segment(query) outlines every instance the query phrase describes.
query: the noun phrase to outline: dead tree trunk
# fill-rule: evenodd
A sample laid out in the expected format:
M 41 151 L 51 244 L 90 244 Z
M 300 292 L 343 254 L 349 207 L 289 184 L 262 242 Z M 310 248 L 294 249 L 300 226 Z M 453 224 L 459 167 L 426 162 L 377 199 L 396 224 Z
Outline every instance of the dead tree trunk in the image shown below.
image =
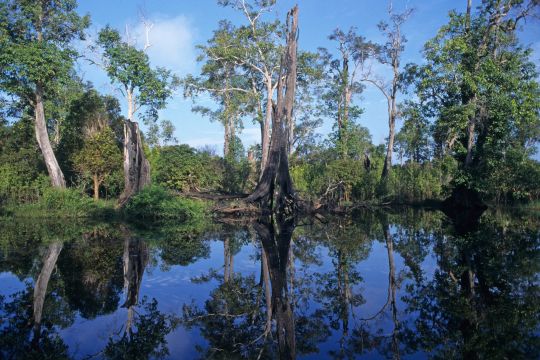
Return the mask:
M 62 188 L 66 187 L 64 176 L 61 170 L 52 148 L 47 129 L 44 111 L 43 98 L 43 90 L 39 83 L 36 87 L 34 109 L 35 107 L 35 128 L 36 138 L 43 155 L 50 179 L 53 187 Z
M 138 123 L 126 120 L 124 124 L 124 167 L 125 187 L 123 192 L 119 199 L 119 206 L 125 205 L 130 198 L 144 187 L 150 183 L 150 165 L 144 154 Z
M 274 104 L 272 111 L 272 134 L 270 144 L 270 154 L 259 182 L 253 193 L 248 197 L 247 201 L 260 203 L 280 212 L 290 213 L 294 207 L 295 195 L 289 171 L 288 156 L 289 123 L 292 119 L 292 115 L 296 89 L 297 67 L 298 8 L 298 6 L 296 6 L 287 14 L 287 46 L 286 53 L 282 56 L 277 91 L 277 104 Z

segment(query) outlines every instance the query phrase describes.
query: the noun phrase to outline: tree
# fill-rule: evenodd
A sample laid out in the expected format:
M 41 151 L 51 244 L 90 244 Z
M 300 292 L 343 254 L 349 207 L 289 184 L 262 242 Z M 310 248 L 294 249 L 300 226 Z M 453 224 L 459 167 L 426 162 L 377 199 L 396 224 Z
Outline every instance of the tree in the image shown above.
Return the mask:
M 404 121 L 403 125 L 395 138 L 396 143 L 406 157 L 412 162 L 419 163 L 430 159 L 430 141 L 431 127 L 428 120 L 422 115 L 420 105 L 412 102 L 406 102 L 404 106 L 402 106 L 399 112 L 401 117 Z
M 436 37 L 426 43 L 424 51 L 427 62 L 424 66 L 409 66 L 410 71 L 414 76 L 415 90 L 425 115 L 435 120 L 434 137 L 439 148 L 455 157 L 461 165 L 453 180 L 455 187 L 469 189 L 504 198 L 514 193 L 527 196 L 525 188 L 515 183 L 510 186 L 506 179 L 516 179 L 509 174 L 521 173 L 520 166 L 524 166 L 535 149 L 540 133 L 540 95 L 535 66 L 530 59 L 530 50 L 519 44 L 516 34 L 518 24 L 528 17 L 539 3 L 534 1 L 483 1 L 474 14 L 471 1 L 467 1 L 467 11 L 463 13 L 451 12 L 449 22 L 440 29 Z
M 392 166 L 392 158 L 394 145 L 395 131 L 395 123 L 398 115 L 397 102 L 397 97 L 400 86 L 400 71 L 401 55 L 404 50 L 404 45 L 407 40 L 402 34 L 401 26 L 405 23 L 412 13 L 413 9 L 408 9 L 401 13 L 395 13 L 391 2 L 388 11 L 391 24 L 384 22 L 379 23 L 378 27 L 380 31 L 387 39 L 386 43 L 376 49 L 375 56 L 380 63 L 391 67 L 392 71 L 392 77 L 390 83 L 375 77 L 369 73 L 360 80 L 373 84 L 383 94 L 387 101 L 389 131 L 388 142 L 384 164 L 381 176 L 382 181 L 387 179 Z
M 121 154 L 111 128 L 105 127 L 104 129 L 91 135 L 85 142 L 80 152 L 75 155 L 74 160 L 75 165 L 81 174 L 90 173 L 93 183 L 93 193 L 95 201 L 99 199 L 99 190 L 100 186 L 107 178 L 113 172 L 121 167 Z
M 61 0 L 57 1 L 47 0 L 34 1 L 20 0 L 7 0 L 0 3 L 0 89 L 30 105 L 34 111 L 36 137 L 45 161 L 52 185 L 61 188 L 65 188 L 65 180 L 51 145 L 47 128 L 44 106 L 45 101 L 54 97 L 69 78 L 73 63 L 77 54 L 71 44 L 74 39 L 83 39 L 83 30 L 89 26 L 89 17 L 76 14 L 76 0 Z
M 104 66 L 112 83 L 120 85 L 120 91 L 127 101 L 127 119 L 124 124 L 124 168 L 125 184 L 124 191 L 119 200 L 120 205 L 124 205 L 130 197 L 150 182 L 150 165 L 144 154 L 138 123 L 134 119 L 141 107 L 146 109 L 144 120 L 149 124 L 158 118 L 158 110 L 165 106 L 167 100 L 171 95 L 179 80 L 176 76 L 172 76 L 170 71 L 159 67 L 155 69 L 151 68 L 148 57 L 144 50 L 138 50 L 130 42 L 130 38 L 123 42 L 118 31 L 108 26 L 99 32 L 99 37 L 97 43 L 103 50 L 103 55 L 105 62 Z M 151 45 L 147 43 L 145 49 Z
M 205 61 L 202 66 L 200 77 L 188 76 L 185 80 L 185 96 L 189 96 L 195 101 L 196 97 L 202 92 L 208 93 L 218 103 L 218 108 L 214 110 L 209 107 L 199 105 L 194 107 L 193 110 L 209 117 L 211 121 L 218 121 L 224 125 L 224 143 L 223 154 L 226 159 L 228 155 L 237 130 L 242 126 L 242 116 L 254 112 L 254 97 L 249 79 L 237 65 L 235 60 L 224 54 L 224 56 L 217 55 L 226 50 L 222 49 L 234 41 L 236 29 L 229 21 L 220 21 L 218 30 L 214 31 L 214 36 L 208 41 L 206 46 L 198 46 L 201 53 L 197 60 L 201 62 Z
M 270 12 L 276 0 L 256 0 L 251 3 L 245 0 L 217 0 L 221 6 L 230 6 L 242 12 L 249 24 L 237 28 L 231 27 L 229 34 L 220 45 L 214 49 L 208 54 L 216 61 L 225 60 L 241 68 L 249 82 L 248 88 L 239 91 L 244 92 L 248 90 L 250 95 L 257 100 L 255 111 L 257 120 L 261 128 L 261 145 L 262 149 L 261 166 L 261 175 L 268 160 L 270 149 L 270 132 L 274 94 L 278 86 L 280 64 L 279 60 L 283 46 L 275 41 L 280 37 L 280 25 L 279 21 L 265 22 L 261 20 L 263 13 Z
M 323 100 L 323 113 L 336 119 L 335 125 L 337 128 L 337 150 L 341 157 L 345 159 L 351 155 L 349 150 L 348 137 L 348 131 L 351 125 L 362 113 L 362 109 L 353 104 L 353 96 L 362 93 L 363 88 L 362 84 L 358 81 L 357 73 L 369 52 L 371 52 L 374 46 L 371 42 L 366 42 L 364 38 L 355 34 L 355 29 L 352 28 L 346 33 L 337 28 L 329 37 L 329 39 L 337 42 L 340 58 L 335 58 L 324 48 L 319 49 L 321 56 L 327 75 L 326 88 L 322 96 Z
M 287 13 L 286 50 L 282 56 L 277 89 L 277 101 L 272 110 L 272 133 L 270 155 L 257 186 L 247 200 L 253 202 L 258 201 L 269 206 L 273 210 L 284 213 L 290 213 L 295 207 L 295 195 L 289 170 L 288 157 L 289 124 L 292 120 L 297 78 L 297 50 L 298 28 L 298 7 L 296 6 Z
M 62 135 L 58 144 L 59 162 L 64 170 L 68 183 L 76 184 L 76 177 L 79 173 L 73 162 L 75 155 L 80 152 L 87 139 L 106 128 L 110 128 L 114 135 L 115 142 L 120 145 L 123 141 L 123 125 L 124 119 L 120 114 L 121 109 L 117 99 L 108 95 L 100 95 L 90 84 L 86 84 L 86 89 L 75 97 L 67 110 L 67 114 L 61 125 L 61 129 Z

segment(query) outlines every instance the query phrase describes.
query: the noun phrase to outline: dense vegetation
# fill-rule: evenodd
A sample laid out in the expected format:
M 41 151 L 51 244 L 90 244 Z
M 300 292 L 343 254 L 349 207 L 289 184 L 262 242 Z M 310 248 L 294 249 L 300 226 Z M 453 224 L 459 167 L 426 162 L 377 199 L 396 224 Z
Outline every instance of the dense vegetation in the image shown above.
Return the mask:
M 73 41 L 84 38 L 91 17 L 78 15 L 75 0 L 29 2 L 21 0 L 0 1 L 0 204 L 34 204 L 34 209 L 65 209 L 75 215 L 94 207 L 111 208 L 129 182 L 121 163 L 127 144 L 125 125 L 136 121 L 138 109 L 144 109 L 145 132 L 142 137 L 143 164 L 148 158 L 153 186 L 132 198 L 125 212 L 139 218 L 184 218 L 204 211 L 204 205 L 184 199 L 175 199 L 175 195 L 194 192 L 247 193 L 253 191 L 269 159 L 273 106 L 281 80 L 280 59 L 288 47 L 283 24 L 268 13 L 275 1 L 217 1 L 221 5 L 239 10 L 246 18 L 240 25 L 223 20 L 207 44 L 199 46 L 201 72 L 178 80 L 169 69 L 151 68 L 146 49 L 139 49 L 109 25 L 100 31 L 97 42 L 90 47 L 100 58 L 89 60 L 105 69 L 112 82 L 123 89 L 128 111 L 124 118 L 117 98 L 99 93 L 91 84 L 80 81 L 73 64 L 78 55 Z M 354 30 L 335 30 L 329 37 L 339 50 L 335 53 L 321 48 L 316 54 L 298 49 L 294 114 L 286 123 L 288 163 L 294 187 L 299 197 L 317 203 L 344 205 L 358 203 L 415 203 L 446 198 L 456 187 L 476 190 L 485 201 L 502 204 L 537 201 L 540 197 L 540 163 L 534 159 L 540 137 L 540 91 L 537 69 L 531 59 L 531 49 L 519 42 L 518 32 L 524 20 L 539 8 L 536 1 L 488 0 L 463 12 L 452 11 L 447 22 L 425 45 L 421 64 L 402 64 L 400 58 L 407 41 L 400 28 L 415 12 L 391 12 L 378 28 L 386 42 L 379 44 L 366 39 Z M 198 149 L 176 144 L 172 122 L 158 118 L 158 110 L 166 105 L 178 85 L 195 104 L 192 109 L 225 126 L 223 157 L 210 149 Z M 368 129 L 363 126 L 361 94 L 366 86 L 375 86 L 388 103 L 389 134 L 386 144 L 374 145 Z M 261 145 L 245 149 L 238 135 L 247 120 L 261 125 Z M 384 81 L 370 70 L 375 62 L 391 71 L 393 78 Z M 334 121 L 333 131 L 323 137 L 316 131 L 324 119 Z M 208 108 L 198 103 L 200 94 L 210 95 L 216 106 Z M 402 126 L 396 130 L 396 120 L 401 120 Z M 90 196 L 101 205 L 91 205 Z

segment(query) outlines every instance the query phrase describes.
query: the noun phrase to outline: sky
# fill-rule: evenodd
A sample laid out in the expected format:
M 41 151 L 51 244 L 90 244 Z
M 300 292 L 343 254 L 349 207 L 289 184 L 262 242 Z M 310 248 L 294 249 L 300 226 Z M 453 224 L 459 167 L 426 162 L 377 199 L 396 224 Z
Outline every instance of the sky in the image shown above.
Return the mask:
M 151 47 L 147 51 L 152 65 L 165 67 L 182 77 L 188 74 L 197 75 L 200 67 L 196 60 L 198 53 L 196 46 L 206 43 L 222 19 L 231 20 L 235 25 L 246 24 L 245 18 L 236 10 L 219 6 L 216 0 L 80 0 L 78 11 L 82 14 L 90 14 L 92 21 L 87 42 L 80 45 L 81 49 L 94 38 L 99 30 L 108 24 L 125 33 L 127 27 L 131 37 L 138 39 L 136 45 L 144 46 L 143 29 L 140 14 L 144 13 L 146 19 L 153 24 L 150 34 Z M 388 2 L 383 0 L 278 0 L 273 12 L 266 15 L 265 19 L 284 19 L 288 10 L 297 3 L 299 7 L 299 49 L 315 52 L 318 47 L 325 47 L 335 54 L 336 46 L 327 36 L 336 28 L 347 30 L 353 26 L 357 28 L 357 33 L 372 41 L 380 42 L 384 40 L 377 28 L 377 23 L 387 18 Z M 413 7 L 413 15 L 403 27 L 403 32 L 408 40 L 402 59 L 402 64 L 422 62 L 421 50 L 425 42 L 434 36 L 441 25 L 447 23 L 449 11 L 453 9 L 463 12 L 466 7 L 466 0 L 393 0 L 393 6 L 398 11 Z M 223 143 L 223 128 L 221 124 L 209 122 L 209 119 L 191 111 L 193 104 L 192 99 L 184 99 L 180 89 L 169 101 L 167 107 L 160 112 L 160 118 L 170 120 L 175 126 L 175 136 L 179 143 L 186 143 L 196 148 L 208 145 L 221 154 Z M 365 110 L 358 122 L 369 129 L 375 144 L 385 143 L 388 131 L 386 100 L 378 90 L 368 86 L 355 102 Z M 78 66 L 84 80 L 91 81 L 100 92 L 115 94 L 108 78 L 103 70 L 81 59 Z M 533 48 L 533 60 L 540 66 L 540 21 L 528 20 L 520 34 L 521 41 Z M 247 119 L 240 136 L 246 148 L 260 141 L 260 127 Z M 326 135 L 332 127 L 332 119 L 326 119 L 318 132 Z M 390 70 L 380 66 L 378 70 L 380 76 L 390 76 Z M 212 105 L 209 97 L 202 97 L 197 104 Z M 473 0 L 473 5 L 478 4 L 481 0 Z

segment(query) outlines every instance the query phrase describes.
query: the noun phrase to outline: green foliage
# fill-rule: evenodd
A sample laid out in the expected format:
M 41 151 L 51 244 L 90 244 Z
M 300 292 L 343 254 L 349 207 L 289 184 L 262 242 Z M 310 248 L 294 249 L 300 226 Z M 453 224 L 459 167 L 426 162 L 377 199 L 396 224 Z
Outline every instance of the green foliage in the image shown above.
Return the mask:
M 223 191 L 230 193 L 240 193 L 245 190 L 250 171 L 250 165 L 244 153 L 244 148 L 240 139 L 236 135 L 230 145 L 229 154 L 227 154 L 223 160 L 223 175 L 221 187 Z
M 44 173 L 44 167 L 41 156 L 37 150 L 37 144 L 35 140 L 31 118 L 23 114 L 20 119 L 9 125 L 4 126 L 0 125 L 0 203 L 24 203 L 36 201 L 50 182 Z
M 112 202 L 101 201 L 97 202 L 94 201 L 86 195 L 75 189 L 60 189 L 49 187 L 43 189 L 41 195 L 36 202 L 32 203 L 15 206 L 10 206 L 7 208 L 8 212 L 18 217 L 81 218 L 108 218 L 114 216 L 114 206 Z
M 145 120 L 150 123 L 156 120 L 158 116 L 158 110 L 164 107 L 168 98 L 172 95 L 172 91 L 177 85 L 179 81 L 176 76 L 171 75 L 171 71 L 160 67 L 153 69 L 150 66 L 148 55 L 142 50 L 138 50 L 133 46 L 121 40 L 119 32 L 111 27 L 107 26 L 99 32 L 97 44 L 103 49 L 105 58 L 107 62 L 106 71 L 112 82 L 122 86 L 130 106 L 132 112 L 129 116 L 134 115 L 140 107 L 146 108 Z
M 202 201 L 178 197 L 174 195 L 165 188 L 155 185 L 151 185 L 146 187 L 130 199 L 126 205 L 124 211 L 128 218 L 137 221 L 156 221 L 171 220 L 190 221 L 200 219 L 205 215 L 208 206 Z
M 21 0 L 7 0 L 0 3 L 0 89 L 10 94 L 25 100 L 33 99 L 35 84 L 43 85 L 46 96 L 51 96 L 61 88 L 65 80 L 69 78 L 73 62 L 77 55 L 71 44 L 74 39 L 83 39 L 83 30 L 88 27 L 90 22 L 88 16 L 80 17 L 76 11 L 77 2 L 73 0 L 65 0 L 55 1 L 49 0 L 33 2 Z
M 207 190 L 215 190 L 219 188 L 223 170 L 220 164 L 220 159 L 207 152 L 195 150 L 187 145 L 178 145 L 176 146 L 166 146 L 159 148 L 156 158 L 152 164 L 154 177 L 157 184 L 161 185 L 169 189 L 183 192 Z
M 540 92 L 536 68 L 531 59 L 531 51 L 519 43 L 516 34 L 517 22 L 522 21 L 536 4 L 522 1 L 504 1 L 499 2 L 484 1 L 470 17 L 463 13 L 451 12 L 448 24 L 444 25 L 433 39 L 426 43 L 424 53 L 427 63 L 421 66 L 409 65 L 409 76 L 419 101 L 420 118 L 434 119 L 433 138 L 435 142 L 434 155 L 451 154 L 461 165 L 454 174 L 454 186 L 463 186 L 479 191 L 485 199 L 501 202 L 531 198 L 535 192 L 527 179 L 517 175 L 536 167 L 530 158 L 536 150 L 540 132 Z M 467 149 L 469 140 L 473 146 L 467 158 Z
M 88 84 L 85 90 L 79 94 L 70 102 L 68 112 L 64 121 L 61 127 L 61 133 L 60 140 L 57 147 L 58 160 L 69 184 L 73 185 L 77 185 L 77 180 L 83 180 L 76 178 L 79 172 L 74 163 L 74 155 L 80 152 L 85 143 L 86 139 L 105 128 L 108 127 L 113 131 L 116 142 L 120 143 L 123 138 L 123 123 L 124 119 L 120 114 L 121 109 L 118 100 L 110 96 L 102 96 Z
M 104 129 L 91 135 L 85 142 L 82 148 L 78 153 L 74 155 L 74 163 L 81 176 L 90 176 L 94 182 L 94 195 L 97 199 L 99 192 L 99 187 L 105 180 L 109 179 L 110 175 L 115 172 L 120 172 L 122 167 L 122 156 L 117 142 L 111 129 L 106 126 Z

